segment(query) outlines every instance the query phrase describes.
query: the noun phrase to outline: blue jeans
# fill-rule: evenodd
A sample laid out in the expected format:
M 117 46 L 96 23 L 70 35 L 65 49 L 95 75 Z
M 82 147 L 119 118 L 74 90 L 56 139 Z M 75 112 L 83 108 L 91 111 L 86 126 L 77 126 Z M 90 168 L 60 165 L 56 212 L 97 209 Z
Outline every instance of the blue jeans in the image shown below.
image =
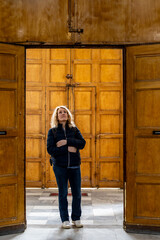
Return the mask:
M 62 222 L 67 221 L 69 221 L 68 206 L 67 193 L 68 195 L 68 179 L 70 184 L 72 195 L 72 209 L 71 218 L 73 221 L 80 220 L 81 214 L 81 176 L 80 167 L 76 168 L 64 168 L 54 165 L 53 168 L 55 174 L 58 187 L 59 191 L 59 207 L 60 215 Z

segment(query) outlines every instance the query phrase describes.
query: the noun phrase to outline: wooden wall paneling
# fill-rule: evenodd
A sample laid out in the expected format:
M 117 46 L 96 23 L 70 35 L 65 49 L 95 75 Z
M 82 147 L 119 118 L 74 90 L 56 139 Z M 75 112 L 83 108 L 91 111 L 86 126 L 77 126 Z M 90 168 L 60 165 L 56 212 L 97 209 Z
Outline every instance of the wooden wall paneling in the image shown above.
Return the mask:
M 68 1 L 62 0 L 53 0 L 55 1 L 49 0 L 44 1 L 42 0 L 36 0 L 33 2 L 30 0 L 15 0 L 14 2 L 8 1 L 1 1 L 0 10 L 1 22 L 4 22 L 0 26 L 0 31 L 1 41 L 8 42 L 23 42 L 27 44 L 30 42 L 34 42 L 38 44 L 41 42 L 56 43 L 71 43 L 71 35 L 68 31 L 67 21 L 68 19 Z
M 69 17 L 68 12 L 68 1 L 64 0 L 34 0 L 34 2 L 30 0 L 24 0 L 4 1 L 0 0 L 0 19 L 2 24 L 0 24 L 0 42 L 20 42 L 27 45 L 33 43 L 36 45 L 43 43 L 52 45 L 74 44 L 78 42 L 86 44 L 122 44 L 158 42 L 160 41 L 159 13 L 160 5 L 159 0 L 127 0 L 129 1 L 121 0 L 114 1 L 110 0 L 101 1 L 97 0 L 92 1 L 88 0 L 73 0 L 71 12 L 72 27 L 76 29 L 82 29 L 84 30 L 82 34 L 74 33 L 69 33 L 68 22 Z
M 0 203 L 1 207 L 0 216 L 0 233 L 6 232 L 5 227 L 12 227 L 13 231 L 24 231 L 26 223 L 25 214 L 24 170 L 24 63 L 25 59 L 24 52 L 24 48 L 10 45 L 0 44 L 0 110 L 1 114 L 0 129 L 1 134 L 0 135 Z M 2 134 L 4 130 L 6 133 Z
M 159 32 L 160 32 L 159 20 L 159 16 L 160 2 L 156 0 L 152 1 L 152 0 L 141 1 L 135 0 L 134 1 L 130 0 L 128 2 L 128 8 L 126 14 L 126 43 L 137 42 L 137 43 L 144 42 L 159 42 L 160 40 L 160 36 Z
M 160 98 L 160 89 L 159 70 L 158 63 L 160 60 L 159 53 L 160 55 L 159 45 L 147 45 L 145 46 L 133 47 L 127 49 L 127 107 L 126 111 L 127 115 L 126 129 L 127 133 L 126 138 L 127 157 L 126 160 L 127 174 L 125 203 L 126 209 L 125 222 L 125 226 L 128 232 L 129 231 L 141 229 L 160 231 L 160 213 L 158 204 L 158 200 L 160 196 L 160 184 L 159 151 L 160 139 L 159 135 L 154 135 L 152 131 L 160 131 L 160 108 L 159 104 Z
M 45 50 L 39 49 L 28 49 L 26 55 L 26 156 L 27 160 L 26 167 L 26 177 L 27 183 L 26 183 L 28 187 L 43 187 L 45 184 L 45 125 Z
M 75 4 L 77 7 L 76 13 L 77 23 L 78 28 L 80 28 L 84 29 L 84 32 L 80 36 L 76 35 L 76 41 L 82 40 L 81 41 L 81 42 L 86 43 L 90 43 L 105 42 L 109 43 L 110 42 L 125 42 L 125 22 L 126 12 L 128 5 L 126 1 L 120 1 L 122 0 L 114 1 L 109 0 L 103 1 L 95 0 L 93 1 L 87 0 L 78 1 L 80 0 L 75 0 Z

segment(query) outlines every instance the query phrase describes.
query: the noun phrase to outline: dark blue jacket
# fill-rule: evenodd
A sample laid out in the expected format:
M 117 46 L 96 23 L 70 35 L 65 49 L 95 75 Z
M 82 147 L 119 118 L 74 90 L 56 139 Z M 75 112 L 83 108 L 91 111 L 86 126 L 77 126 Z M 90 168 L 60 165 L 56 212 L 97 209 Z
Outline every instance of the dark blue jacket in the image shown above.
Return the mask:
M 80 132 L 77 127 L 72 127 L 70 128 L 67 124 L 66 127 L 66 131 L 64 131 L 62 125 L 60 124 L 59 123 L 57 128 L 52 128 L 48 131 L 47 146 L 47 150 L 50 155 L 55 158 L 55 164 L 62 167 L 66 167 L 79 166 L 81 162 L 81 160 L 79 150 L 84 148 L 86 142 Z M 59 147 L 56 146 L 56 143 L 61 140 L 63 140 L 65 139 L 67 140 L 67 144 L 63 146 Z M 76 153 L 68 152 L 68 146 L 72 146 L 77 148 L 77 149 Z

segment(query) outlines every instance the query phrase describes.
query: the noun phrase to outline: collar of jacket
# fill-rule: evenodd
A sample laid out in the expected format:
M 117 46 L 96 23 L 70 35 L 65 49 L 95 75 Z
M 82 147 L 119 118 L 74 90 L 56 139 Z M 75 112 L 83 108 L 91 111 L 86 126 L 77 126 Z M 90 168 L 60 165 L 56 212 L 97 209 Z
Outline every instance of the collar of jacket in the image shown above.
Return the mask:
M 62 129 L 62 124 L 58 123 L 58 128 Z M 65 127 L 67 130 L 69 127 L 67 121 Z

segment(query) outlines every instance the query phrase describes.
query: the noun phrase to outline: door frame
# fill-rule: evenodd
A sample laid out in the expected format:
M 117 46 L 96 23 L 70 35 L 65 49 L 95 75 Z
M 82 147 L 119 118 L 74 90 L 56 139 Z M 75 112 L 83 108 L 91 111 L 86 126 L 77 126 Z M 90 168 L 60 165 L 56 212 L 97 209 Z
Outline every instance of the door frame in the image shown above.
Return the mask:
M 124 46 L 120 46 L 100 45 L 92 45 L 94 46 L 88 45 L 83 46 L 85 45 L 78 46 L 72 45 L 67 46 L 59 45 L 61 46 L 55 45 L 57 46 L 44 46 L 44 48 L 84 48 L 105 49 L 122 49 L 123 57 L 123 64 L 122 62 L 123 68 L 123 108 L 125 105 L 125 97 L 126 99 L 125 92 L 125 73 L 124 69 L 125 63 L 124 65 L 125 59 L 125 50 Z M 24 66 L 24 107 L 24 125 L 25 123 L 24 129 L 25 129 L 24 134 L 24 158 L 24 182 L 26 182 L 26 127 L 25 127 L 26 125 L 26 50 L 32 48 L 36 49 L 37 48 L 43 48 L 42 46 L 31 46 L 29 45 L 27 46 L 23 44 L 11 44 L 10 42 L 10 45 L 23 46 L 24 48 L 25 53 Z M 1 230 L 0 235 L 6 234 L 10 234 L 17 233 L 25 231 L 25 229 L 23 225 L 22 229 L 17 229 L 17 227 L 15 226 L 9 226 L 0 229 Z M 125 182 L 125 150 L 125 145 L 124 143 L 123 165 L 124 171 L 123 169 L 124 179 L 124 184 Z M 24 213 L 26 217 L 26 195 L 25 193 L 26 187 L 24 183 L 25 205 Z M 123 125 L 124 127 L 125 123 L 125 109 L 124 107 L 123 116 L 123 120 L 124 118 Z M 124 132 L 125 126 L 123 129 L 123 138 L 125 144 L 125 130 Z M 26 228 L 27 226 L 27 222 L 25 226 Z M 6 44 L 8 43 L 3 43 Z

